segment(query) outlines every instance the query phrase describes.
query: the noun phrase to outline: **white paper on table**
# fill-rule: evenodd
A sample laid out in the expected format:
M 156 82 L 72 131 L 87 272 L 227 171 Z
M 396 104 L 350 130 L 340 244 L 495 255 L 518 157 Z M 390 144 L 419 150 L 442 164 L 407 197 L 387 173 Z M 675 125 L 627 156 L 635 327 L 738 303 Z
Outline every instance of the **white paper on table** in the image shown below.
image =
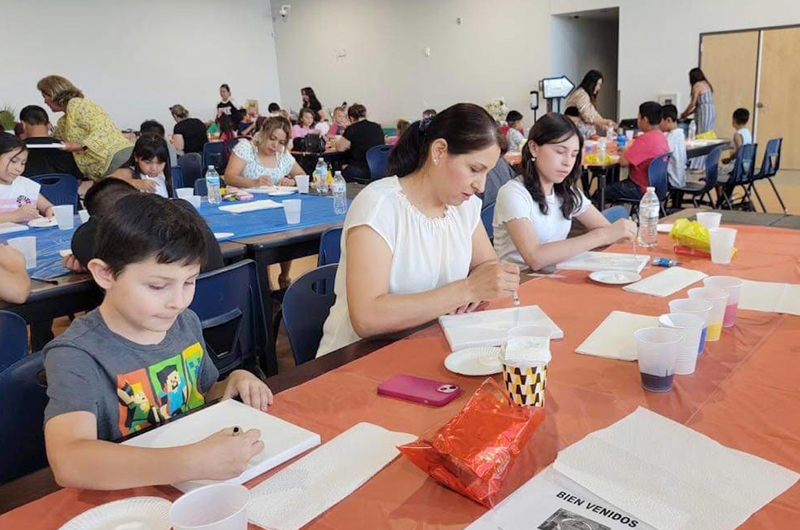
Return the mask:
M 283 207 L 282 203 L 277 202 L 270 199 L 260 200 L 231 205 L 220 206 L 218 209 L 232 213 L 243 213 L 266 209 L 282 208 Z
M 623 289 L 627 291 L 643 294 L 647 294 L 659 297 L 667 297 L 707 277 L 707 274 L 700 271 L 675 266 L 650 276 L 637 282 L 624 286 Z
M 195 443 L 223 429 L 238 426 L 244 431 L 256 428 L 261 431 L 260 439 L 265 445 L 264 451 L 252 458 L 243 474 L 224 482 L 241 484 L 320 444 L 319 435 L 232 399 L 228 399 L 128 440 L 124 444 L 138 447 L 157 448 L 173 447 Z M 173 485 L 182 491 L 188 491 L 217 481 L 197 480 Z
M 560 339 L 564 337 L 564 333 L 538 305 L 483 311 L 458 315 L 444 315 L 438 319 L 452 351 L 481 346 L 494 346 L 501 345 L 505 342 L 509 330 L 518 326 L 535 325 L 549 328 L 552 332 L 551 339 Z
M 255 194 L 266 194 L 273 193 L 281 191 L 298 191 L 298 186 L 261 186 L 259 187 L 249 188 L 244 191 L 246 191 Z
M 800 316 L 800 284 L 766 282 L 743 280 L 739 301 L 739 309 L 791 314 Z
M 618 253 L 588 251 L 582 253 L 556 265 L 556 269 L 569 270 L 582 270 L 591 271 L 610 270 L 629 271 L 640 273 L 650 260 L 650 255 L 638 255 Z
M 56 149 L 63 150 L 66 148 L 64 143 L 52 143 L 48 144 L 26 144 L 27 149 Z
M 636 411 L 609 427 L 592 433 L 559 453 L 554 464 L 554 469 L 599 497 L 661 530 L 733 530 L 754 513 L 794 484 L 800 475 L 764 459 L 725 447 L 712 439 L 678 423 L 640 407 Z
M 251 490 L 251 500 L 248 506 L 248 518 L 254 525 L 271 530 L 294 530 L 300 528 L 329 509 L 349 495 L 366 482 L 399 455 L 397 446 L 415 441 L 418 436 L 390 431 L 370 423 L 359 423 L 331 440 L 319 448 L 280 471 Z
M 541 471 L 500 503 L 470 525 L 466 530 L 528 530 L 546 528 L 575 528 L 597 530 L 655 530 L 650 526 L 604 501 L 555 471 L 551 465 Z
M 582 354 L 629 361 L 634 361 L 638 359 L 634 334 L 639 329 L 650 327 L 659 327 L 658 317 L 628 313 L 614 310 L 606 318 L 575 351 Z
M 0 223 L 0 234 L 12 233 L 27 230 L 30 228 L 26 225 L 17 223 L 9 222 Z

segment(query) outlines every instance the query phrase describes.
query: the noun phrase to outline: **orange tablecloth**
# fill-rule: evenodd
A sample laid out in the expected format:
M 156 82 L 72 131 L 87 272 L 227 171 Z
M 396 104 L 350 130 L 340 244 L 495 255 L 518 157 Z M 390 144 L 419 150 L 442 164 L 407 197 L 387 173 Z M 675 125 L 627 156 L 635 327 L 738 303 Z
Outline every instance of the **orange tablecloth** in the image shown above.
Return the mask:
M 565 332 L 565 339 L 553 343 L 553 360 L 548 370 L 547 416 L 518 463 L 526 475 L 508 487 L 509 491 L 553 461 L 558 451 L 593 431 L 609 425 L 642 406 L 687 425 L 729 446 L 765 458 L 800 472 L 800 317 L 740 310 L 736 327 L 724 331 L 721 341 L 707 344 L 707 352 L 700 357 L 695 375 L 677 376 L 673 391 L 663 394 L 645 393 L 641 387 L 636 363 L 582 356 L 573 351 L 613 309 L 655 315 L 666 312 L 668 299 L 685 297 L 685 290 L 665 300 L 590 282 L 585 272 L 571 271 L 565 279 L 534 279 L 520 289 L 522 304 L 539 304 Z M 462 377 L 447 372 L 442 361 L 450 350 L 437 324 L 370 355 L 276 396 L 273 414 L 320 433 L 324 442 L 361 420 L 419 435 L 437 429 L 460 409 L 483 379 Z M 360 489 L 310 524 L 309 529 L 461 529 L 484 512 L 484 508 L 436 484 L 404 458 L 398 458 Z M 731 274 L 748 279 L 800 283 L 800 238 L 797 231 L 740 226 L 737 242 L 740 252 L 730 266 L 718 266 L 705 259 L 681 257 L 683 265 L 713 274 Z M 0 528 L 53 529 L 90 507 L 122 497 L 147 494 L 176 499 L 178 491 L 165 487 L 109 493 L 65 489 L 0 516 Z M 466 391 L 449 405 L 439 409 L 377 396 L 377 384 L 400 372 L 459 383 Z M 797 528 L 800 523 L 800 486 L 796 485 L 748 520 L 741 528 L 754 529 Z M 659 247 L 651 253 L 655 256 L 672 255 L 670 241 L 662 234 Z M 510 306 L 510 300 L 494 301 L 493 307 Z M 663 269 L 646 268 L 645 277 Z

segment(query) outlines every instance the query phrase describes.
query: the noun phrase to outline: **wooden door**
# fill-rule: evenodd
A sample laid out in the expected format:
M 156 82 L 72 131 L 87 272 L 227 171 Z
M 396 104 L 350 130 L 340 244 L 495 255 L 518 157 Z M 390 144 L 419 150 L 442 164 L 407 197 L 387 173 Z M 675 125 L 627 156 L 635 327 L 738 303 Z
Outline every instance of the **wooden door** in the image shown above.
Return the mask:
M 701 68 L 714 88 L 714 99 L 716 110 L 716 120 L 715 133 L 719 138 L 733 138 L 732 117 L 733 111 L 740 107 L 748 109 L 751 113 L 751 121 L 754 114 L 755 93 L 758 57 L 758 31 L 746 31 L 744 32 L 704 35 L 701 44 Z
M 759 166 L 764 147 L 770 138 L 783 137 L 781 161 L 781 169 L 800 169 L 800 122 L 798 118 L 800 111 L 800 27 L 764 30 L 762 36 L 761 71 L 758 104 L 757 133 L 756 137 L 759 144 Z

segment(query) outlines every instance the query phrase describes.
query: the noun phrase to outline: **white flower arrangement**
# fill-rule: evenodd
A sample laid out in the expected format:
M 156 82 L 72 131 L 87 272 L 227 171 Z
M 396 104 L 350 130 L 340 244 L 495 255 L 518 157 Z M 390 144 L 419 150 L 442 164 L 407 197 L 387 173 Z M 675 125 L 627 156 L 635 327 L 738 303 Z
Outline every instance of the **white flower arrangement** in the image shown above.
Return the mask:
M 503 97 L 498 97 L 488 103 L 485 108 L 498 124 L 502 124 L 504 121 L 509 111 L 507 106 Z

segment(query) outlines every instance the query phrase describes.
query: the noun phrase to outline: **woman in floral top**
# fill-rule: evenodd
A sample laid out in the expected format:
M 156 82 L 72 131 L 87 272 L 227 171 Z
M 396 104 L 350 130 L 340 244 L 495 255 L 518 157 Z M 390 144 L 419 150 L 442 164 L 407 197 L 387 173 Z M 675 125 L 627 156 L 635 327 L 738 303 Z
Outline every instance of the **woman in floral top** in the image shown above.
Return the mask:
M 105 111 L 92 101 L 85 99 L 83 93 L 68 80 L 62 76 L 50 75 L 37 82 L 37 89 L 41 92 L 45 102 L 52 111 L 65 113 L 58 121 L 53 135 L 64 142 L 67 151 L 73 153 L 77 165 L 85 177 L 98 181 L 108 176 L 125 164 L 131 155 L 134 146 L 122 134 Z
M 598 134 L 605 131 L 606 128 L 615 128 L 616 124 L 613 120 L 604 118 L 596 109 L 596 99 L 601 89 L 603 82 L 603 74 L 597 70 L 590 70 L 584 77 L 580 84 L 568 95 L 565 105 L 565 109 L 574 106 L 579 110 L 582 123 L 588 126 L 594 126 L 597 130 Z

